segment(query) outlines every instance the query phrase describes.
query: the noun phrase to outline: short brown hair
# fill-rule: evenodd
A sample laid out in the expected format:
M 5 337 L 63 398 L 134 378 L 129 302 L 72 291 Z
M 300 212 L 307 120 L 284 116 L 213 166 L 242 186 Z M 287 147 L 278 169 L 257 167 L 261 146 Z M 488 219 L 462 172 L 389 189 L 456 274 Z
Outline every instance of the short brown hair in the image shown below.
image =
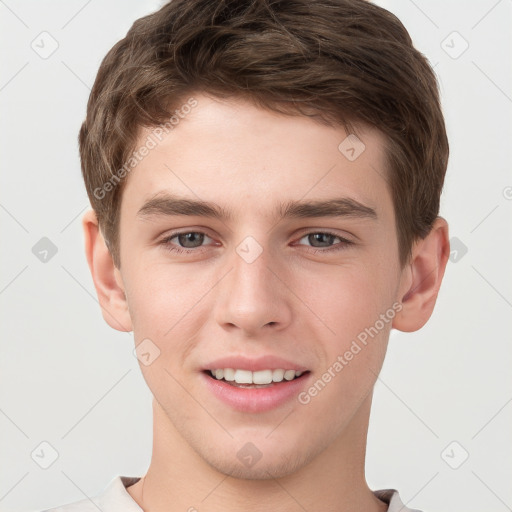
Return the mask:
M 102 61 L 88 102 L 86 118 L 81 127 L 79 138 L 82 172 L 88 195 L 115 264 L 120 269 L 119 238 L 119 216 L 125 172 L 120 173 L 134 148 L 141 127 L 151 127 L 167 122 L 171 111 L 192 94 L 201 92 L 221 98 L 236 97 L 249 100 L 257 106 L 290 115 L 309 115 L 330 126 L 341 125 L 354 134 L 354 123 L 366 123 L 380 130 L 386 136 L 387 182 L 394 204 L 401 267 L 410 261 L 412 244 L 429 233 L 438 213 L 449 150 L 436 77 L 426 58 L 414 48 L 407 30 L 393 14 L 365 0 L 172 0 L 154 13 L 137 20 L 124 38 L 114 45 Z M 105 194 L 104 184 L 117 179 Z

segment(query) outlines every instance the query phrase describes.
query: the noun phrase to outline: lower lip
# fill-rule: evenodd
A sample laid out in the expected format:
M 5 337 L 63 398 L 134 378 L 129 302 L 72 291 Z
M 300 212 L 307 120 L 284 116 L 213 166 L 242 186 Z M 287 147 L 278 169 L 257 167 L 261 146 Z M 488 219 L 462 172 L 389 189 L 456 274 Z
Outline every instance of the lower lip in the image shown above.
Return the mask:
M 310 374 L 309 372 L 304 374 L 300 377 L 290 381 L 283 381 L 264 388 L 242 388 L 230 385 L 226 381 L 214 379 L 202 371 L 202 376 L 205 380 L 206 385 L 213 394 L 222 401 L 235 409 L 244 412 L 251 412 L 255 413 L 262 412 L 277 408 L 297 396 L 304 387 Z

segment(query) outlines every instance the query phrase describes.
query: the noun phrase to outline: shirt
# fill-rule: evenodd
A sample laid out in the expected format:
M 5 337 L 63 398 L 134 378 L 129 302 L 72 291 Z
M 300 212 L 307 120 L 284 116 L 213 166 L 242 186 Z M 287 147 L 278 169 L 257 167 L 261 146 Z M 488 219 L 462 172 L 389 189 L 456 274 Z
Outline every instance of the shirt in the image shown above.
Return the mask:
M 128 493 L 126 488 L 136 483 L 141 477 L 120 476 L 116 476 L 103 491 L 93 498 L 94 504 L 89 499 L 85 499 L 43 511 L 44 512 L 98 512 L 98 508 L 103 512 L 144 512 Z M 410 509 L 403 504 L 396 489 L 384 489 L 372 491 L 376 497 L 389 505 L 387 512 L 422 512 L 416 509 Z

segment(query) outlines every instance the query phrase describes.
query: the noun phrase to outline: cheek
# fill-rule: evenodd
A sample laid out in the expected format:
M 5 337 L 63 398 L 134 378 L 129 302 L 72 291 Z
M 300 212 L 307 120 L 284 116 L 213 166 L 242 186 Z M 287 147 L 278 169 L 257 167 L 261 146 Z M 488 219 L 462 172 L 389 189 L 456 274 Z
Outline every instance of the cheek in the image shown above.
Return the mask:
M 165 401 L 166 396 L 181 397 L 183 391 L 179 383 L 181 379 L 179 375 L 182 367 L 182 363 L 193 343 L 194 335 L 197 331 L 196 305 L 201 297 L 200 283 L 197 283 L 178 269 L 165 265 L 152 264 L 146 266 L 140 265 L 133 269 L 128 296 L 133 325 L 135 345 L 141 344 L 141 351 L 144 343 L 150 347 L 149 351 L 154 359 L 148 364 L 139 357 L 141 372 L 154 396 Z
M 384 275 L 361 265 L 341 266 L 335 273 L 331 266 L 323 280 L 311 276 L 301 282 L 308 282 L 309 286 L 303 286 L 301 293 L 308 298 L 307 303 L 322 322 L 317 322 L 316 335 L 320 342 L 322 364 L 317 377 L 321 380 L 312 393 L 328 388 L 318 401 L 318 407 L 325 400 L 340 404 L 354 404 L 367 393 L 374 383 L 384 360 L 392 318 L 392 314 L 383 321 L 381 315 L 386 313 L 392 305 L 387 303 L 390 299 L 389 284 Z
M 201 283 L 191 279 L 190 274 L 176 267 L 172 268 L 168 265 L 151 264 L 146 266 L 140 265 L 130 271 L 129 288 L 127 285 L 128 299 L 134 330 L 136 335 L 147 337 L 153 336 L 157 339 L 165 340 L 170 339 L 175 331 L 187 324 L 187 312 L 191 311 L 201 298 L 204 293 L 200 288 Z
M 145 380 L 155 396 L 181 396 L 182 389 L 178 383 L 188 355 L 194 348 L 198 339 L 205 313 L 201 299 L 204 295 L 205 280 L 198 275 L 195 279 L 191 278 L 190 271 L 184 267 L 165 265 L 156 263 L 146 265 L 138 264 L 131 275 L 128 297 L 136 345 L 146 343 L 157 356 L 149 365 L 140 359 L 140 367 Z
M 314 273 L 303 273 L 300 280 L 296 281 L 297 290 L 301 290 L 298 294 L 315 315 L 323 322 L 328 329 L 325 333 L 329 334 L 342 345 L 366 327 L 373 324 L 381 312 L 387 294 L 383 293 L 384 283 L 380 282 L 375 274 L 359 264 L 338 266 L 337 270 L 333 265 L 326 267 L 324 274 Z
M 390 310 L 388 306 L 384 307 L 382 290 L 376 290 L 374 281 L 354 278 L 346 278 L 330 284 L 323 294 L 317 293 L 314 298 L 318 307 L 318 314 L 330 330 L 323 329 L 321 338 L 323 351 L 322 364 L 318 369 L 311 385 L 299 399 L 300 403 L 310 407 L 310 417 L 318 418 L 319 423 L 331 421 L 333 430 L 341 428 L 372 390 L 385 358 L 388 336 L 391 328 L 392 314 L 386 321 L 382 321 L 380 315 Z

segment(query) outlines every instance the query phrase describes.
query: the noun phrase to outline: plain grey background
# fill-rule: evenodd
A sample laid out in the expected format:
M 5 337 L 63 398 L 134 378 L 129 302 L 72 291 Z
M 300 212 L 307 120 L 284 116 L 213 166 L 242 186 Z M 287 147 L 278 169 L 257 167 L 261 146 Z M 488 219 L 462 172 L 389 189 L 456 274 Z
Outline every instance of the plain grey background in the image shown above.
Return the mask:
M 162 2 L 128 0 L 17 1 L 0 1 L 1 72 L 0 77 L 1 139 L 0 218 L 2 237 L 0 270 L 1 345 L 0 374 L 0 511 L 18 512 L 41 510 L 96 495 L 117 475 L 142 476 L 151 456 L 151 398 L 133 353 L 133 334 L 114 331 L 103 321 L 84 254 L 80 219 L 89 204 L 80 174 L 77 139 L 90 89 L 102 57 L 138 17 L 156 10 Z M 367 448 L 367 479 L 371 489 L 396 488 L 407 506 L 426 510 L 504 511 L 512 507 L 512 448 L 509 434 L 512 425 L 511 338 L 512 278 L 511 264 L 512 234 L 511 116 L 512 112 L 511 0 L 454 1 L 382 0 L 376 2 L 394 12 L 408 29 L 418 49 L 428 57 L 438 74 L 451 149 L 440 214 L 449 221 L 452 252 L 433 317 L 421 331 L 409 334 L 393 331 L 385 364 L 376 385 Z

